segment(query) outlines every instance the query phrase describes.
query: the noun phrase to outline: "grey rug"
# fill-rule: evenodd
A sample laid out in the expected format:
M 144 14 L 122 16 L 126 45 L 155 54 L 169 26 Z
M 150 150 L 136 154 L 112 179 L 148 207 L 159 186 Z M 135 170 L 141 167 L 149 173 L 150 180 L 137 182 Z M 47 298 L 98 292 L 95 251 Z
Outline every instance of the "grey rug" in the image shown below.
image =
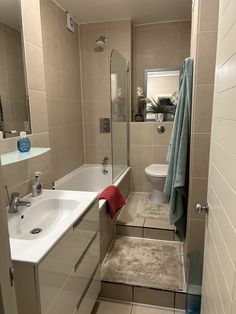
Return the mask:
M 172 242 L 123 237 L 117 237 L 114 242 L 114 244 L 105 259 L 102 266 L 102 280 L 133 285 L 177 291 L 183 290 L 183 268 L 181 252 L 181 243 L 177 242 Z

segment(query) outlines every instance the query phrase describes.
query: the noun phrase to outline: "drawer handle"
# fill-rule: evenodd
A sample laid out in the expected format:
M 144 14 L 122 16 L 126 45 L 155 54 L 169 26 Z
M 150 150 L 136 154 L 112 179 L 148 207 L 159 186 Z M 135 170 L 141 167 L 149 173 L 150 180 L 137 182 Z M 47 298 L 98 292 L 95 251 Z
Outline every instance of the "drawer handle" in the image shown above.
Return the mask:
M 73 230 L 76 229 L 85 216 L 90 212 L 90 209 L 91 211 L 93 207 L 97 202 L 97 200 L 95 200 L 89 207 L 73 225 Z
M 80 298 L 78 303 L 77 304 L 76 309 L 78 310 L 88 290 L 95 275 L 100 265 L 100 261 L 95 268 L 89 280 L 83 293 L 82 292 L 82 296 Z
M 96 237 L 97 237 L 98 231 L 97 231 L 92 238 L 89 243 L 82 255 L 81 255 L 79 259 L 75 265 L 74 268 L 75 272 L 76 272 L 79 266 L 86 254 L 93 243 Z

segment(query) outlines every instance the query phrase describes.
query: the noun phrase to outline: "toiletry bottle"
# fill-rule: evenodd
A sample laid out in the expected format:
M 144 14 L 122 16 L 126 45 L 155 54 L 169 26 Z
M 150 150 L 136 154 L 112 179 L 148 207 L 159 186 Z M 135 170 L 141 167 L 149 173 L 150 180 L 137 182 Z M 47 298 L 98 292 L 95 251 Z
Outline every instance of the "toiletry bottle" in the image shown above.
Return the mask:
M 31 144 L 29 138 L 27 138 L 26 134 L 27 133 L 22 131 L 21 133 L 20 131 L 20 138 L 17 142 L 17 146 L 19 151 L 23 153 L 24 152 L 29 152 L 31 147 Z
M 41 172 L 35 172 L 35 178 L 34 182 L 32 186 L 32 196 L 35 197 L 41 194 L 42 192 L 42 184 L 40 178 Z

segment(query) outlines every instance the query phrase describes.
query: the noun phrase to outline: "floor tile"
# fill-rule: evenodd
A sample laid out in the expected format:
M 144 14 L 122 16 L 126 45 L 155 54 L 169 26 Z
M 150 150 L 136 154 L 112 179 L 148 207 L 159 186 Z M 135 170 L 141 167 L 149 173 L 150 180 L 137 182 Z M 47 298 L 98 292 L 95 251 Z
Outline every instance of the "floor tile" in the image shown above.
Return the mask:
M 174 310 L 165 309 L 161 308 L 153 307 L 146 306 L 134 305 L 132 309 L 132 310 L 131 314 L 174 314 Z
M 174 308 L 174 293 L 175 292 L 156 289 L 151 289 L 144 287 L 134 287 L 133 296 L 133 298 L 134 302 L 143 304 L 159 306 L 163 307 Z
M 130 314 L 132 306 L 131 304 L 118 303 L 114 302 L 103 301 L 99 301 L 96 311 L 93 312 L 93 314 Z

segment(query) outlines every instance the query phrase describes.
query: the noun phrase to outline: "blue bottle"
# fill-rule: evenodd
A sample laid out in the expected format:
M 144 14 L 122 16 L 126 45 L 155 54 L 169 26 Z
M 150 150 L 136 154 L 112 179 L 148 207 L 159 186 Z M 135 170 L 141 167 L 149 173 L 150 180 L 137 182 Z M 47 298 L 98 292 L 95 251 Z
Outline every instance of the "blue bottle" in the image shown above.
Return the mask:
M 20 138 L 17 142 L 17 146 L 19 151 L 23 153 L 24 152 L 29 152 L 31 147 L 31 143 L 29 138 L 27 138 L 26 132 L 20 132 Z

